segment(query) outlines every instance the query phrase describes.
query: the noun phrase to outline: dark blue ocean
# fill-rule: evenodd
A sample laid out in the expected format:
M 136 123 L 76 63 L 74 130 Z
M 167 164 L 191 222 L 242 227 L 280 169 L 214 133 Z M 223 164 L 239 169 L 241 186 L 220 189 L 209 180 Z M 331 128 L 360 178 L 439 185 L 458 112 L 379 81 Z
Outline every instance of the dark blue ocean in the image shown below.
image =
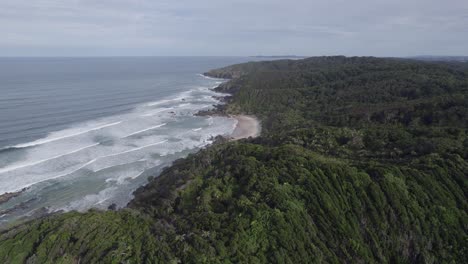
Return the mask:
M 194 117 L 195 112 L 209 109 L 219 102 L 214 96 L 220 96 L 210 89 L 220 84 L 223 80 L 205 78 L 199 74 L 208 70 L 246 61 L 250 58 L 229 57 L 122 57 L 118 58 L 0 58 L 0 193 L 23 191 L 20 195 L 0 205 L 0 220 L 4 223 L 21 217 L 62 210 L 86 210 L 90 208 L 106 208 L 113 203 L 122 208 L 131 198 L 134 190 L 147 182 L 148 176 L 157 174 L 176 159 L 183 157 L 211 143 L 212 136 L 232 134 L 236 121 L 225 117 Z

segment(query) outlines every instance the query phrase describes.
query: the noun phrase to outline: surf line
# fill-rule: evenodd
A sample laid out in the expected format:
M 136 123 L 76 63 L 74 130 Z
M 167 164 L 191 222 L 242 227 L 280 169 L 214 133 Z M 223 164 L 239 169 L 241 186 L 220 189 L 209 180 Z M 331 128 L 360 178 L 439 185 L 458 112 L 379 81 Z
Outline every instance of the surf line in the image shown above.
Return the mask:
M 143 149 L 149 147 L 161 144 L 166 142 L 169 140 L 165 140 L 149 145 L 148 145 L 122 152 L 105 156 L 98 157 L 89 161 L 78 168 L 68 173 L 63 174 L 49 178 L 30 184 L 26 187 L 45 181 L 60 178 L 69 175 L 78 171 L 99 160 L 103 159 L 103 158 L 115 156 L 135 151 Z M 122 166 L 120 165 L 131 164 L 129 163 L 122 163 L 124 164 L 120 164 L 107 167 L 108 168 L 116 166 Z M 104 168 L 93 172 L 97 172 L 107 168 Z M 134 163 L 136 162 L 132 162 L 130 163 Z
M 132 149 L 122 152 L 109 155 L 105 156 L 99 157 L 99 159 L 109 157 L 117 156 L 119 155 L 128 153 L 136 151 L 153 146 L 161 144 L 166 142 L 169 140 L 165 140 L 152 144 L 140 147 Z
M 151 130 L 162 127 L 163 126 L 167 125 L 167 123 L 165 123 L 151 127 L 149 127 L 149 128 L 138 131 L 135 132 L 127 135 L 122 138 L 125 138 L 130 137 L 134 135 L 135 135 Z
M 172 107 L 170 108 L 164 108 L 158 111 L 154 111 L 147 114 L 141 115 L 143 117 L 148 117 L 153 116 L 159 113 L 175 109 Z
M 98 127 L 72 134 L 68 135 L 65 135 L 61 137 L 47 139 L 47 138 L 34 141 L 29 143 L 20 144 L 10 147 L 6 147 L 9 148 L 23 148 L 40 145 L 44 144 L 63 139 L 80 135 L 88 133 L 94 131 L 102 129 L 108 127 L 117 125 L 123 122 L 121 121 L 117 122 L 104 125 Z
M 63 156 L 64 156 L 76 153 L 85 149 L 93 147 L 98 145 L 101 143 L 97 143 L 87 146 L 83 147 L 74 151 L 59 155 L 49 158 L 41 160 L 31 163 L 23 165 L 16 166 L 3 168 L 4 169 L 0 169 L 0 173 L 3 173 L 23 168 L 32 166 L 51 160 L 59 158 Z
M 26 188 L 38 183 L 44 182 L 46 181 L 55 179 L 67 176 L 68 175 L 72 174 L 78 171 L 95 162 L 98 159 L 93 159 L 91 160 L 70 172 L 63 174 L 55 176 L 45 179 L 32 183 L 25 187 L 22 188 Z
M 73 171 L 63 174 L 44 179 L 39 180 L 35 182 L 29 183 L 18 189 L 16 190 L 21 190 L 25 188 L 27 188 L 40 183 L 59 178 L 64 177 L 68 175 L 72 174 L 78 171 L 92 163 L 96 161 L 98 159 L 94 159 L 84 164 L 78 168 L 73 170 Z M 33 210 L 34 211 L 38 209 Z
M 135 151 L 161 144 L 166 142 L 169 140 L 164 140 L 159 142 L 152 144 L 136 148 L 126 151 L 110 155 L 99 157 L 98 157 L 87 162 L 86 163 L 70 172 L 56 176 L 51 177 L 46 179 L 44 179 L 31 183 L 28 184 L 17 189 L 18 190 L 29 187 L 36 184 L 50 180 L 51 180 L 67 176 L 76 172 L 99 160 L 103 158 L 115 156 Z M 66 154 L 65 155 L 71 154 L 76 152 L 80 150 L 77 150 Z M 98 143 L 94 145 L 99 145 L 99 143 Z M 43 161 L 40 162 L 44 162 L 44 159 Z M 87 146 L 90 147 L 92 146 Z

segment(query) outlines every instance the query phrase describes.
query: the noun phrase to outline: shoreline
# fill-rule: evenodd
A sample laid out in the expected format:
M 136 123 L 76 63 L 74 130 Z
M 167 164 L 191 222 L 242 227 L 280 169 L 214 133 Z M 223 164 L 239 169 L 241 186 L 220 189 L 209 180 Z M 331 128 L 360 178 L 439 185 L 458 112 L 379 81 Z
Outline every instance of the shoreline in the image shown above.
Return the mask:
M 252 115 L 239 114 L 233 115 L 225 113 L 225 108 L 228 103 L 229 105 L 229 99 L 233 96 L 233 92 L 222 92 L 218 90 L 220 86 L 232 80 L 233 76 L 226 76 L 222 78 L 216 76 L 212 76 L 207 73 L 199 74 L 205 78 L 223 80 L 223 82 L 217 86 L 210 89 L 218 93 L 224 93 L 226 96 L 220 96 L 215 99 L 220 100 L 221 104 L 214 105 L 214 109 L 204 111 L 200 111 L 194 115 L 203 116 L 223 116 L 237 120 L 236 126 L 233 132 L 226 138 L 230 141 L 234 141 L 247 138 L 254 138 L 260 136 L 261 132 L 261 124 L 260 120 L 256 117 Z
M 212 97 L 220 101 L 212 106 L 215 108 L 207 111 L 201 110 L 195 113 L 194 116 L 221 116 L 232 120 L 236 120 L 235 126 L 231 133 L 228 133 L 224 135 L 218 135 L 225 139 L 220 142 L 226 142 L 249 138 L 253 138 L 260 135 L 261 128 L 259 120 L 255 116 L 243 115 L 242 114 L 234 115 L 226 114 L 223 110 L 224 106 L 230 102 L 226 99 L 233 95 L 232 94 L 226 93 L 222 93 L 216 90 L 219 85 L 211 88 L 207 87 L 207 89 L 218 93 Z M 0 195 L 0 205 L 9 202 L 10 200 L 19 196 L 26 191 L 29 186 L 28 186 L 17 190 L 18 191 L 7 192 Z M 36 216 L 28 217 L 24 219 L 17 219 L 11 222 L 12 223 L 16 222 L 18 223 L 35 219 L 44 216 L 53 214 L 53 212 L 44 212 Z M 0 211 L 0 214 L 10 214 L 20 209 L 25 206 L 25 202 L 7 210 Z M 0 230 L 5 228 L 9 224 L 1 223 L 0 226 Z M 126 208 L 131 201 L 130 201 L 122 208 Z M 37 209 L 45 210 L 45 206 Z M 210 144 L 205 147 L 209 147 L 214 144 Z M 109 208 L 105 208 L 104 211 L 109 210 Z M 142 186 L 145 186 L 149 183 L 147 183 Z
M 9 191 L 4 193 L 0 193 L 0 206 L 23 194 L 32 185 L 25 186 L 13 191 Z M 219 101 L 212 105 L 216 108 L 208 111 L 218 112 L 218 107 L 222 106 L 226 103 L 225 98 L 231 94 L 224 94 L 216 90 L 219 85 L 213 86 L 206 86 L 205 88 L 216 93 L 216 95 L 211 96 Z M 45 211 L 37 216 L 26 217 L 25 219 L 19 218 L 12 221 L 2 222 L 0 220 L 0 230 L 3 230 L 10 223 L 20 223 L 56 213 Z M 234 131 L 245 130 L 244 126 L 250 126 L 249 122 L 241 121 L 242 117 L 238 120 L 237 116 L 233 116 L 225 114 L 208 113 L 203 116 L 223 116 L 230 119 L 236 119 L 237 121 Z M 233 137 L 234 132 L 229 134 L 225 132 L 225 135 L 220 134 L 217 136 L 224 137 L 224 141 L 236 140 L 254 135 L 259 131 L 255 130 L 253 131 L 246 131 L 241 133 L 237 136 Z M 7 210 L 0 210 L 0 215 L 5 214 L 9 215 L 24 207 L 27 203 L 22 203 Z M 174 98 L 170 97 L 161 99 L 162 100 L 173 100 L 180 99 L 185 101 L 185 97 L 176 97 L 180 93 L 178 93 L 173 96 Z M 112 204 L 108 207 L 99 209 L 92 207 L 86 210 L 86 211 L 94 209 L 106 211 L 111 210 L 110 207 L 116 204 Z M 20 143 L 19 146 L 15 145 L 10 146 L 7 148 L 26 147 L 21 145 L 30 144 L 27 142 L 25 143 Z M 228 81 L 224 79 L 210 77 L 199 74 L 208 79 Z M 205 110 L 199 110 L 192 115 L 196 116 L 200 115 L 200 117 Z M 145 105 L 159 102 L 159 100 L 154 102 L 153 101 L 142 103 L 140 105 Z M 121 208 L 127 208 L 128 204 L 134 199 L 132 198 Z M 46 207 L 39 207 L 38 210 L 46 210 Z M 205 147 L 210 147 L 214 142 L 213 142 Z M 129 194 L 133 194 L 136 191 L 134 190 Z M 150 182 L 148 182 L 141 186 L 145 186 Z M 189 91 L 198 89 L 199 88 L 187 90 Z M 172 165 L 166 166 L 171 168 Z M 43 139 L 37 139 L 40 140 L 45 140 Z M 46 179 L 45 181 L 50 179 Z
M 238 120 L 236 126 L 229 139 L 233 141 L 248 138 L 254 138 L 259 136 L 261 132 L 261 126 L 260 122 L 255 116 L 243 115 L 233 115 L 228 117 Z

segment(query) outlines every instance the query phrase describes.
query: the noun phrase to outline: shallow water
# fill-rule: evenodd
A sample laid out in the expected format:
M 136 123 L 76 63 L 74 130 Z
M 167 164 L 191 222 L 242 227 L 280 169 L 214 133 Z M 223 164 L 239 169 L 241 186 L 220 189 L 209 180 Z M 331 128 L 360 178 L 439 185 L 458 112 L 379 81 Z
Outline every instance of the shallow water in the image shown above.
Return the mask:
M 235 120 L 222 117 L 195 117 L 195 112 L 208 109 L 219 102 L 213 96 L 220 95 L 209 89 L 220 84 L 222 80 L 205 78 L 198 73 L 214 68 L 248 60 L 245 58 L 103 58 L 75 59 L 71 58 L 27 59 L 5 59 L 0 60 L 0 193 L 13 192 L 26 188 L 23 193 L 0 206 L 0 220 L 4 223 L 23 216 L 30 216 L 45 209 L 50 212 L 61 210 L 86 210 L 90 208 L 106 208 L 110 205 L 125 206 L 131 198 L 134 190 L 147 182 L 148 176 L 156 175 L 175 160 L 210 144 L 213 137 L 219 135 L 229 135 L 235 127 Z

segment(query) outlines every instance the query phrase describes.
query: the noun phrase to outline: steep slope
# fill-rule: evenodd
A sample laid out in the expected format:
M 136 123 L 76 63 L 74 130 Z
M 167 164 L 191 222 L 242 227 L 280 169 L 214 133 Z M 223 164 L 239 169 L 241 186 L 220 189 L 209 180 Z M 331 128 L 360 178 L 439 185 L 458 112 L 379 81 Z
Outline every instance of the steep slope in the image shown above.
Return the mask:
M 55 215 L 15 227 L 0 234 L 0 261 L 5 263 L 82 262 L 122 262 L 137 263 L 152 262 L 215 263 L 224 262 L 269 263 L 349 262 L 370 263 L 461 263 L 468 258 L 467 246 L 468 136 L 468 69 L 465 64 L 440 64 L 392 59 L 329 57 L 241 64 L 209 72 L 209 76 L 234 78 L 217 89 L 235 93 L 221 112 L 255 114 L 262 119 L 263 135 L 255 139 L 217 144 L 179 161 L 137 191 L 134 199 L 125 210 Z

